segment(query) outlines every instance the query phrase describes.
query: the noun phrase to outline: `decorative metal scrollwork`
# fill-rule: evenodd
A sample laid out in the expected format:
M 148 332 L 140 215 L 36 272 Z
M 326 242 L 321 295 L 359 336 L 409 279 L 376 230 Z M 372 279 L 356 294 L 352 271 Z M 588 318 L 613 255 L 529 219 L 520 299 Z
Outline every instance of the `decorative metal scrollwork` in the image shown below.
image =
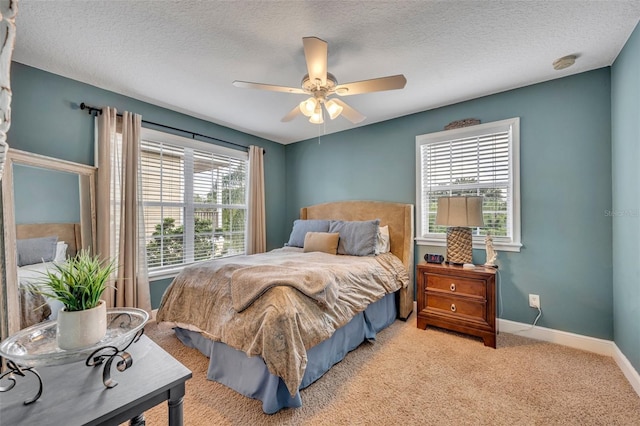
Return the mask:
M 96 349 L 87 357 L 85 362 L 86 366 L 92 367 L 103 364 L 103 383 L 105 387 L 110 388 L 117 386 L 117 382 L 111 379 L 110 375 L 112 362 L 117 359 L 116 367 L 121 373 L 133 365 L 132 355 L 125 351 L 134 343 L 140 340 L 144 332 L 144 325 L 148 318 L 148 314 L 141 310 L 132 308 L 125 312 L 114 307 L 109 316 L 109 334 L 104 338 L 104 343 L 113 343 Z M 24 401 L 25 406 L 31 404 L 39 399 L 43 392 L 43 380 L 39 373 L 32 367 L 22 366 L 5 356 L 7 371 L 0 371 L 0 393 L 8 392 L 17 386 L 20 377 L 25 378 L 29 372 L 36 377 L 39 384 L 37 394 L 32 398 Z M 44 366 L 65 364 L 82 360 L 91 349 L 91 347 L 75 351 L 64 351 L 56 350 L 61 357 L 49 363 L 45 362 L 40 358 L 41 363 L 35 364 Z M 49 339 L 57 337 L 50 332 L 51 324 L 42 323 L 47 326 L 37 331 L 50 331 L 42 335 Z M 139 415 L 135 424 L 144 426 L 144 416 Z M 27 335 L 21 337 L 18 332 L 14 339 L 14 344 Z M 48 354 L 43 352 L 38 355 Z M 55 321 L 52 325 L 55 329 Z
M 0 374 L 0 392 L 7 392 L 14 388 L 16 384 L 16 376 L 22 377 L 26 377 L 26 373 L 32 373 L 38 379 L 39 385 L 37 394 L 32 398 L 24 401 L 24 405 L 28 405 L 39 399 L 42 393 L 43 387 L 42 379 L 38 372 L 32 367 L 24 367 L 17 364 L 10 360 L 7 360 L 7 364 L 8 370 L 1 375 Z M 10 382 L 7 386 L 2 386 L 1 384 L 4 379 Z
M 119 383 L 110 378 L 111 364 L 115 358 L 120 358 L 116 365 L 117 370 L 122 372 L 129 368 L 133 364 L 133 360 L 130 354 L 126 352 L 129 346 L 138 341 L 144 333 L 144 327 L 135 334 L 133 338 L 124 348 L 120 349 L 114 346 L 105 346 L 97 349 L 86 359 L 86 366 L 90 367 L 100 365 L 104 363 L 103 374 L 103 384 L 108 388 L 114 388 Z M 119 316 L 112 320 L 113 323 Z

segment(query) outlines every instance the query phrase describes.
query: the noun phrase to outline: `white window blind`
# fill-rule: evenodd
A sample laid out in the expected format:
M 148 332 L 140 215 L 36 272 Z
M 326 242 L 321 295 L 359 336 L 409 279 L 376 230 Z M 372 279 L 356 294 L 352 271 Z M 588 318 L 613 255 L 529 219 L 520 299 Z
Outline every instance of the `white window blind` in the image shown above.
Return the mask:
M 435 224 L 438 198 L 442 196 L 483 196 L 483 213 L 484 227 L 473 229 L 474 241 L 479 245 L 484 243 L 484 235 L 491 234 L 495 244 L 520 249 L 519 212 L 519 180 L 515 176 L 518 170 L 517 161 L 518 119 L 513 119 L 420 136 L 416 137 L 418 222 L 416 240 L 420 243 L 431 244 L 445 241 L 446 228 Z
M 175 136 L 147 132 L 154 138 L 142 138 L 141 149 L 141 169 L 148 264 L 150 272 L 175 268 L 179 266 L 205 260 L 236 255 L 245 253 L 245 245 L 247 190 L 247 153 L 227 149 L 204 143 L 198 143 L 185 139 L 186 144 L 177 144 Z

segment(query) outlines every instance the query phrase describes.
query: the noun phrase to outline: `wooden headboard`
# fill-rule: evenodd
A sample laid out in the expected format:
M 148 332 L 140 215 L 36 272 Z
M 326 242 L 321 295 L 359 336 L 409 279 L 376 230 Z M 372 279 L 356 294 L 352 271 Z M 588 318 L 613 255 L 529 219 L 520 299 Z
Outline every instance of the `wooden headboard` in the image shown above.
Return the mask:
M 355 221 L 380 219 L 380 226 L 389 225 L 391 252 L 397 256 L 404 264 L 409 274 L 409 286 L 399 292 L 399 317 L 405 319 L 413 312 L 414 286 L 413 274 L 414 270 L 414 230 L 413 226 L 414 220 L 414 206 L 409 204 L 373 201 L 342 201 L 320 204 L 302 208 L 300 212 L 300 219 L 322 219 Z
M 57 236 L 59 241 L 63 241 L 68 244 L 67 255 L 73 257 L 82 245 L 80 223 L 44 223 L 42 224 L 22 224 L 16 225 L 16 239 L 34 238 L 50 236 Z

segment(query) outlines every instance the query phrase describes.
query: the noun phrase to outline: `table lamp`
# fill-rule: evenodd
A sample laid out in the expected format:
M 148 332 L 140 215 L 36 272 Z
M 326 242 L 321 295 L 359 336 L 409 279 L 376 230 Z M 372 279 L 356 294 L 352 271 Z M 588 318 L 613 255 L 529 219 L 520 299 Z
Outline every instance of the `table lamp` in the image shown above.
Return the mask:
M 435 225 L 447 226 L 447 239 L 446 262 L 456 264 L 468 264 L 472 263 L 472 232 L 470 227 L 484 227 L 482 211 L 483 196 L 453 196 L 438 198 L 436 219 Z

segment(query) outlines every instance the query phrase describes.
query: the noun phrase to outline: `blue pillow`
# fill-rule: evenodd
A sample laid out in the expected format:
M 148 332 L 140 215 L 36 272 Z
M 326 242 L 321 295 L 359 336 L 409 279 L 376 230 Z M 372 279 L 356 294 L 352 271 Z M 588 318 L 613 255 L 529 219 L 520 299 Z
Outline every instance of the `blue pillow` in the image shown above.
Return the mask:
M 287 246 L 298 247 L 304 247 L 304 241 L 307 232 L 328 232 L 329 230 L 330 220 L 301 220 L 299 219 L 294 221 L 293 227 Z
M 16 241 L 17 251 L 17 258 L 18 266 L 23 266 L 37 263 L 53 261 L 56 255 L 57 241 L 57 236 L 46 237 L 25 239 L 19 239 Z
M 378 231 L 380 220 L 377 219 L 368 221 L 331 221 L 329 232 L 333 233 L 338 232 L 340 236 L 338 247 L 338 254 L 357 256 L 367 256 L 375 254 L 378 241 Z

